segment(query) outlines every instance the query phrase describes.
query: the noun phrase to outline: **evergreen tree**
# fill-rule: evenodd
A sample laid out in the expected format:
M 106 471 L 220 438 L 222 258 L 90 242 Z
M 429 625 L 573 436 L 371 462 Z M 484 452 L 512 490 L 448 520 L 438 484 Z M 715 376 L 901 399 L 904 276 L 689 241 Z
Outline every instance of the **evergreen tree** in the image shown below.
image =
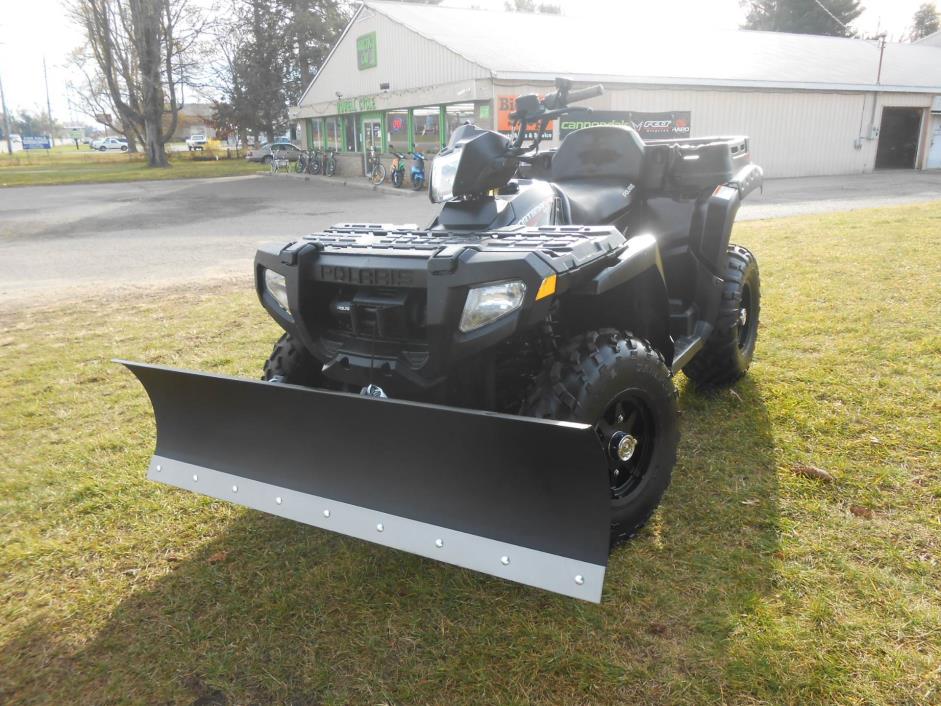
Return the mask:
M 912 29 L 909 36 L 909 40 L 913 42 L 924 37 L 934 33 L 941 29 L 938 12 L 934 4 L 930 3 L 923 3 L 913 16 Z
M 748 0 L 744 3 L 747 9 L 747 17 L 743 28 L 747 29 L 835 36 L 852 36 L 856 33 L 848 27 L 864 10 L 859 0 Z

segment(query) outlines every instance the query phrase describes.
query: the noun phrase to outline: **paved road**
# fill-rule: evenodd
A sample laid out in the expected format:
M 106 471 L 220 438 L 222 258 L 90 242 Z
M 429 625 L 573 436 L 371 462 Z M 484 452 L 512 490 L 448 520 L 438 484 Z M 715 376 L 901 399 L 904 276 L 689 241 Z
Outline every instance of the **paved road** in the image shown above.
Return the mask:
M 0 307 L 28 300 L 62 298 L 107 287 L 152 286 L 236 277 L 250 287 L 250 262 L 258 243 L 301 234 L 339 222 L 408 223 L 427 224 L 436 210 L 423 195 L 401 195 L 347 187 L 321 179 L 278 178 L 251 176 L 219 179 L 14 188 L 0 189 Z M 885 172 L 872 175 L 769 181 L 763 194 L 751 196 L 739 216 L 745 220 L 941 199 L 941 173 Z

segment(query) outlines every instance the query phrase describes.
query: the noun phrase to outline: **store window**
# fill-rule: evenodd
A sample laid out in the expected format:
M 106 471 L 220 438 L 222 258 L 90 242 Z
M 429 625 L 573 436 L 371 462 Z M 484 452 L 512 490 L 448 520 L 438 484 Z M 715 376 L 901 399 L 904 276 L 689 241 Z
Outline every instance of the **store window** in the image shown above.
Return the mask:
M 340 121 L 339 117 L 330 117 L 325 120 L 325 129 L 328 149 L 340 150 L 342 142 L 341 134 Z
M 427 107 L 413 109 L 413 127 L 414 137 L 413 141 L 416 149 L 423 152 L 438 153 L 441 143 L 440 134 L 440 110 L 436 105 Z
M 386 114 L 386 142 L 389 151 L 405 152 L 409 149 L 408 126 L 408 116 L 407 111 L 394 111 Z
M 323 143 L 322 120 L 318 118 L 308 120 L 309 129 L 308 134 L 308 149 L 319 148 L 321 147 Z
M 355 152 L 360 150 L 358 131 L 357 126 L 358 120 L 356 115 L 347 115 L 342 117 L 346 139 L 346 150 L 349 152 Z
M 475 122 L 475 105 L 472 103 L 460 103 L 446 106 L 446 122 L 447 130 L 446 139 L 449 139 L 455 130 L 466 122 Z

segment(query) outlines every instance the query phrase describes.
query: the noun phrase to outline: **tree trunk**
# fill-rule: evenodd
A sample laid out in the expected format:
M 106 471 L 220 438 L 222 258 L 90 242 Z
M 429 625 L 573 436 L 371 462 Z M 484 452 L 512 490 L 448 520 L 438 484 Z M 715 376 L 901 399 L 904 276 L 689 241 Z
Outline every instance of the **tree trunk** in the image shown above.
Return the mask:
M 133 130 L 128 130 L 125 134 L 128 146 L 128 153 L 138 153 L 137 140 Z
M 138 54 L 142 93 L 141 108 L 144 119 L 144 138 L 149 167 L 169 167 L 164 145 L 162 120 L 165 103 L 163 84 L 161 54 L 161 8 L 159 0 L 133 0 L 130 4 L 132 17 L 134 18 L 135 42 Z
M 169 164 L 162 138 L 162 111 L 154 115 L 153 111 L 148 111 L 145 120 L 145 145 L 149 167 L 168 167 Z

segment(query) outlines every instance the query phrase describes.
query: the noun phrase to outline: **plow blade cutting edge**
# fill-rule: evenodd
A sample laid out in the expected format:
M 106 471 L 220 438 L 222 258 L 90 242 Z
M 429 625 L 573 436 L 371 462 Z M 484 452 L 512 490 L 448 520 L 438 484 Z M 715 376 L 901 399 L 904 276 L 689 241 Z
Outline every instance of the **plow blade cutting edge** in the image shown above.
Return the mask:
M 607 463 L 591 426 L 326 391 L 116 360 L 130 369 L 145 387 L 154 408 L 158 443 L 147 474 L 150 479 L 318 527 L 584 600 L 600 602 L 609 544 L 609 495 Z

